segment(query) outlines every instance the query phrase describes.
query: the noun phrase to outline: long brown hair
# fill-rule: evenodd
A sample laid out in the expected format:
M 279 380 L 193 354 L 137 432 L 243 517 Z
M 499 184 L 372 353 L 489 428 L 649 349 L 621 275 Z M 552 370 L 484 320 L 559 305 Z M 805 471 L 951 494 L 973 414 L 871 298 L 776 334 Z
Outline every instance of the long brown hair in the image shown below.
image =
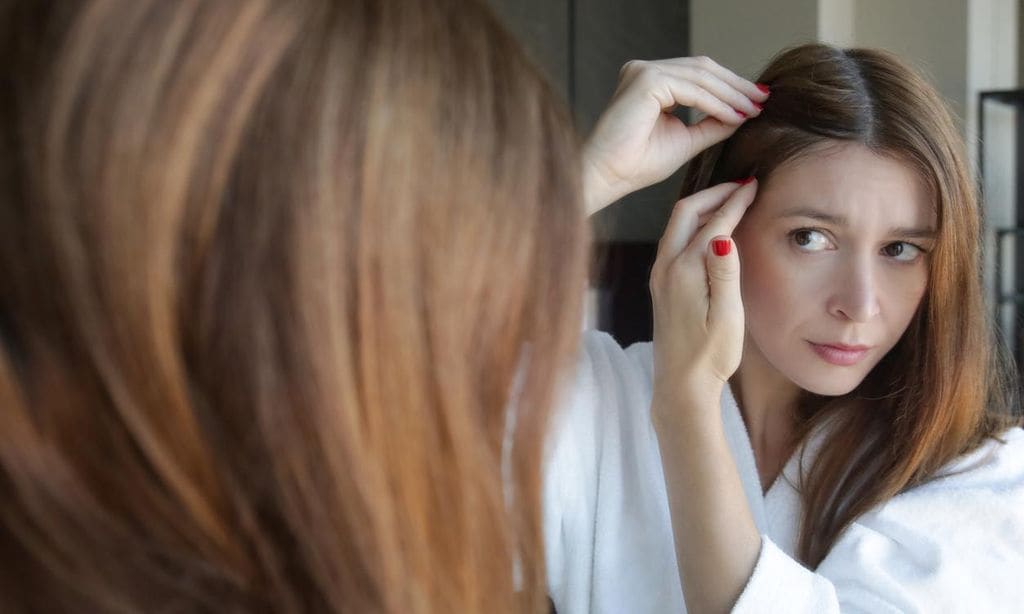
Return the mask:
M 226 0 L 220 1 L 96 0 L 73 2 L 7 2 L 0 6 L 0 530 L 0 611 L 190 611 L 524 612 L 544 608 L 539 479 L 540 452 L 552 388 L 575 344 L 584 274 L 586 231 L 579 195 L 576 140 L 561 103 L 482 3 L 464 0 Z
M 986 317 L 981 280 L 981 228 L 979 204 L 965 163 L 962 140 L 949 112 L 937 92 L 913 70 L 888 52 L 865 49 L 840 49 L 820 44 L 808 44 L 779 53 L 757 80 L 772 87 L 762 115 L 742 127 L 726 142 L 706 151 L 692 161 L 683 188 L 684 195 L 736 177 L 755 175 L 764 183 L 774 170 L 833 141 L 859 142 L 878 154 L 895 158 L 915 168 L 931 190 L 939 224 L 937 243 L 931 252 L 928 290 L 902 339 L 853 392 L 832 400 L 805 393 L 799 404 L 801 440 L 827 420 L 834 420 L 815 462 L 800 473 L 803 515 L 797 555 L 808 565 L 817 566 L 849 523 L 872 507 L 932 477 L 950 461 L 1013 424 L 1009 410 L 1015 396 L 1006 359 Z

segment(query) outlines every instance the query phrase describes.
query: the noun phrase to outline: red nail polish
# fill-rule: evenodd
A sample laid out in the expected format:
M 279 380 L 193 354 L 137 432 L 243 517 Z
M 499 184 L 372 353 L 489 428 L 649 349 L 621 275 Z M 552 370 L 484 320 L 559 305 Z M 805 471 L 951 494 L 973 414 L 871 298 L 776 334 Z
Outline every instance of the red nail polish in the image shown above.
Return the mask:
M 759 111 L 763 110 L 763 105 L 759 103 L 755 102 L 752 101 L 753 106 L 755 106 Z
M 735 111 L 739 116 L 743 118 L 747 118 L 748 116 L 744 113 L 742 111 L 736 110 Z
M 731 250 L 731 241 L 728 239 L 715 239 L 712 243 L 714 253 L 720 257 L 728 255 Z
M 737 180 L 735 182 L 741 185 L 745 185 L 750 183 L 754 181 L 755 177 L 754 176 L 750 176 L 745 178 Z
M 766 94 L 770 94 L 770 88 L 767 84 L 757 83 L 756 86 L 760 91 Z

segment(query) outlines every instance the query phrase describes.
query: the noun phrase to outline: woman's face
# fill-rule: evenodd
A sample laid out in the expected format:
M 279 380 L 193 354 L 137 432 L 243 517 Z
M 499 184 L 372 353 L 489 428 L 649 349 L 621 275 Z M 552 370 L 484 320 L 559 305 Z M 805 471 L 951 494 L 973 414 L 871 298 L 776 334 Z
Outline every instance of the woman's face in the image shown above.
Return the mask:
M 824 395 L 841 395 L 853 390 L 898 341 L 914 315 L 926 289 L 928 278 L 927 253 L 933 246 L 937 220 L 925 186 L 909 166 L 891 158 L 876 155 L 860 144 L 838 144 L 781 166 L 769 177 L 734 234 L 742 264 L 742 290 L 747 326 L 743 363 L 758 362 L 808 391 Z

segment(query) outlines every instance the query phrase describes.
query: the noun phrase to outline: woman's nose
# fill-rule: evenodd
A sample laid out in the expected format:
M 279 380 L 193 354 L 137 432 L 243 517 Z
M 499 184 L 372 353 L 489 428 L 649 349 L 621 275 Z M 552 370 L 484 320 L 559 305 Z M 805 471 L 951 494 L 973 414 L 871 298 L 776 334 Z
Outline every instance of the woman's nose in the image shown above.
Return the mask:
M 850 264 L 847 270 L 836 276 L 834 289 L 829 300 L 828 309 L 829 313 L 838 318 L 855 322 L 866 322 L 877 316 L 880 312 L 879 295 L 875 275 L 870 265 L 864 261 Z

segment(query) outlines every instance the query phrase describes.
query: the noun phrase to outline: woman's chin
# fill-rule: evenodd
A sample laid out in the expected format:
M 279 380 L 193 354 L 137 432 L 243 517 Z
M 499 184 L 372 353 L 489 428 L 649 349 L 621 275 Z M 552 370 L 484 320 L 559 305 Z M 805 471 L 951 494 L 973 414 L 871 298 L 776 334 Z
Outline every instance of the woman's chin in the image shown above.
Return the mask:
M 835 374 L 808 377 L 806 373 L 803 377 L 793 380 L 800 388 L 817 395 L 824 396 L 841 396 L 847 394 L 855 389 L 863 380 L 862 376 L 851 376 L 852 374 L 837 375 Z

